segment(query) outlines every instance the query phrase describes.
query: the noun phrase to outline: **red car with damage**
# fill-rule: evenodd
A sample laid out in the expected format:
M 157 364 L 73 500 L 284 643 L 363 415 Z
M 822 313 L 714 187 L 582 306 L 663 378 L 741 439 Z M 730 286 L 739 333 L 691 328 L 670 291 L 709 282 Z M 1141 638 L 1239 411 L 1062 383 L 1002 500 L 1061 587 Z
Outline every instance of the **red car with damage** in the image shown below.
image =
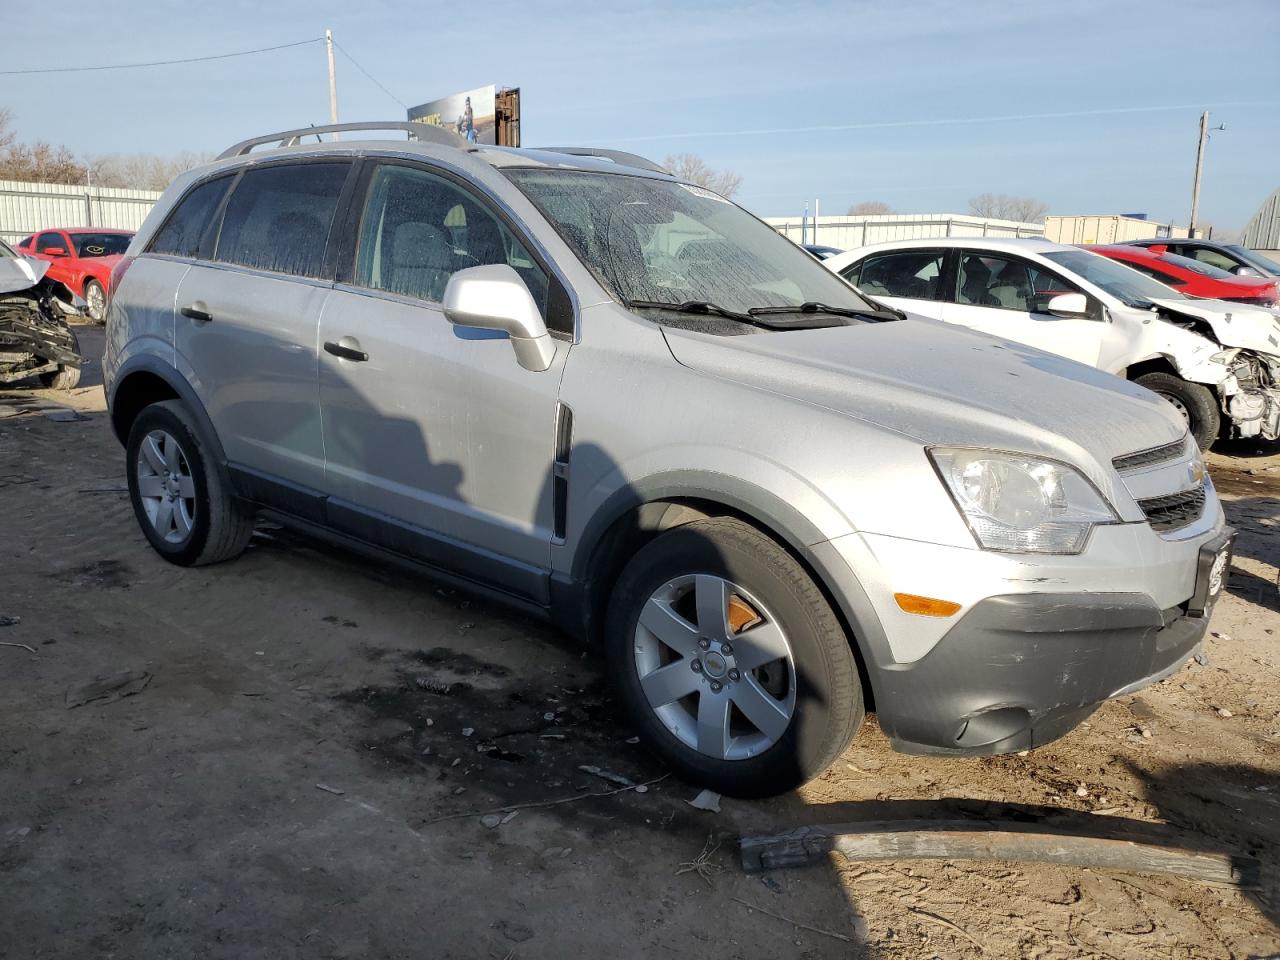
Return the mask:
M 1170 253 L 1166 247 L 1160 245 L 1140 246 L 1126 245 L 1085 245 L 1084 248 L 1114 260 L 1141 272 L 1187 296 L 1223 300 L 1266 307 L 1280 306 L 1280 284 L 1276 279 L 1239 276 L 1201 261 Z
M 100 322 L 104 319 L 111 270 L 120 260 L 134 235 L 133 231 L 107 228 L 73 227 L 43 230 L 23 239 L 16 247 L 25 256 L 50 262 L 47 276 L 63 283 L 86 301 L 89 317 Z

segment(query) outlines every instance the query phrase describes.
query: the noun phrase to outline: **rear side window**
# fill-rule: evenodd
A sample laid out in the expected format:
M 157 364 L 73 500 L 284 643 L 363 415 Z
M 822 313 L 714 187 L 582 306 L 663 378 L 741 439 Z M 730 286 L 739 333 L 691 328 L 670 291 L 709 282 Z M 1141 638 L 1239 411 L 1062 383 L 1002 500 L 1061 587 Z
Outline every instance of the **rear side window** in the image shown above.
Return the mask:
M 1227 271 L 1231 271 L 1239 265 L 1234 260 L 1216 250 L 1206 248 L 1196 247 L 1183 251 L 1182 255 Z
M 196 257 L 199 253 L 201 239 L 210 220 L 217 209 L 231 181 L 230 175 L 198 184 L 181 199 L 151 242 L 149 252 L 184 257 Z
M 308 277 L 321 277 L 323 270 L 325 248 L 350 163 L 344 161 L 266 166 L 248 170 L 239 181 L 226 207 L 214 257 L 218 261 L 270 271 Z
M 941 251 L 912 251 L 870 255 L 854 268 L 858 273 L 844 273 L 845 277 L 856 284 L 860 290 L 872 296 L 890 296 L 926 300 L 939 300 L 943 298 L 942 283 L 942 270 L 945 253 Z

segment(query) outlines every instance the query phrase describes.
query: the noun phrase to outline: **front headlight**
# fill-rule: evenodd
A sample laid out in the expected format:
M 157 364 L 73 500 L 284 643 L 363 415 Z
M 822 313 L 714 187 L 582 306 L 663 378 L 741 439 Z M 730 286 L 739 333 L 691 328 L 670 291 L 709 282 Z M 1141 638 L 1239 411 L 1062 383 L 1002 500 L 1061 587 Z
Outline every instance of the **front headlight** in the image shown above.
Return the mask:
M 1059 462 L 1011 453 L 971 449 L 933 448 L 927 452 L 982 549 L 1024 553 L 1077 554 L 1084 549 L 1093 526 L 1118 522 L 1116 514 L 1098 491 L 1076 469 Z

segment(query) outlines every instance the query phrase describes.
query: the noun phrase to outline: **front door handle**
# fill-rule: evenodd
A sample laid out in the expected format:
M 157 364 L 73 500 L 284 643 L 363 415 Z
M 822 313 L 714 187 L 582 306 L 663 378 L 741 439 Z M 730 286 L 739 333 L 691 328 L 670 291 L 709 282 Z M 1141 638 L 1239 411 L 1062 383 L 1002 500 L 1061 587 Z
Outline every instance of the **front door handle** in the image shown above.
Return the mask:
M 213 317 L 204 303 L 200 301 L 196 302 L 188 306 L 181 308 L 180 313 L 184 316 L 202 323 L 206 323 L 212 321 Z
M 361 349 L 357 339 L 350 336 L 344 336 L 336 342 L 328 341 L 323 344 L 324 350 L 337 357 L 355 362 L 363 362 L 368 361 L 369 355 Z

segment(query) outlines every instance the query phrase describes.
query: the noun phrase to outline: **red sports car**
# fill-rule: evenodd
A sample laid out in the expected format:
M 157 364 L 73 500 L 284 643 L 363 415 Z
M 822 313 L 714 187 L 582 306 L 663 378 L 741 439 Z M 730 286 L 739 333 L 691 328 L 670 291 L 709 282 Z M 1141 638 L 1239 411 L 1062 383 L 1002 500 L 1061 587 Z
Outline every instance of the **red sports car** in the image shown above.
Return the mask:
M 132 231 L 103 228 L 62 228 L 42 231 L 27 237 L 18 244 L 18 251 L 27 256 L 51 262 L 47 276 L 62 282 L 87 302 L 89 316 L 98 322 L 104 318 L 111 270 L 123 255 L 134 235 Z
M 1187 296 L 1225 300 L 1267 307 L 1280 306 L 1280 283 L 1276 279 L 1238 276 L 1204 262 L 1170 253 L 1163 245 L 1140 246 L 1126 245 L 1089 245 L 1084 248 L 1121 263 L 1145 274 Z

